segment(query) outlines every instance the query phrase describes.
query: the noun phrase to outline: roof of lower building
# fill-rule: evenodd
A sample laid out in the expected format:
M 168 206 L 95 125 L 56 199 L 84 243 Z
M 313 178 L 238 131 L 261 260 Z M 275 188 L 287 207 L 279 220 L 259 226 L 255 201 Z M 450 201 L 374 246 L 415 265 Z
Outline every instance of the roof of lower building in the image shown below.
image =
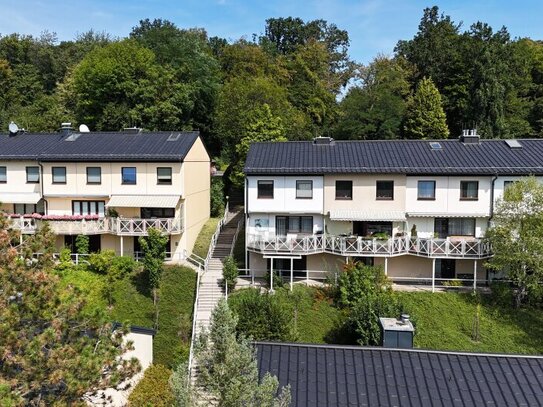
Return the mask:
M 356 173 L 437 174 L 512 175 L 543 174 L 543 139 L 519 139 L 517 144 L 507 140 L 489 139 L 474 143 L 464 143 L 459 140 L 449 140 L 424 140 L 332 141 L 328 143 L 309 141 L 283 142 L 261 142 L 251 144 L 244 169 L 246 175 L 285 174 L 309 174 Z
M 539 405 L 543 399 L 543 356 L 504 355 L 433 351 L 413 349 L 398 349 L 280 343 L 256 343 L 259 373 L 262 378 L 267 371 L 277 376 L 281 386 L 291 385 L 292 406 L 450 406 L 454 405 L 471 406 L 486 406 Z
M 184 132 L 169 132 L 93 132 L 85 133 L 73 132 L 67 136 L 61 133 L 23 133 L 12 136 L 0 134 L 0 160 L 34 160 L 55 162 L 64 161 L 122 161 L 134 162 L 138 161 L 157 162 L 178 162 L 184 159 L 199 135 L 198 131 Z

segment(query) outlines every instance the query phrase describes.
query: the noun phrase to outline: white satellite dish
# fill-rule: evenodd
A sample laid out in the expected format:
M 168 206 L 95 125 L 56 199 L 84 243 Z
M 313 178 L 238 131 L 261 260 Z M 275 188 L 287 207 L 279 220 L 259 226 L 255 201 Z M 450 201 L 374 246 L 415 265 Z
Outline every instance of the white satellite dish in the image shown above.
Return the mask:
M 12 121 L 9 125 L 9 132 L 13 134 L 17 134 L 19 130 L 18 126 Z
M 83 124 L 82 123 L 79 127 L 79 132 L 82 133 L 89 133 L 90 131 L 89 127 L 87 125 Z

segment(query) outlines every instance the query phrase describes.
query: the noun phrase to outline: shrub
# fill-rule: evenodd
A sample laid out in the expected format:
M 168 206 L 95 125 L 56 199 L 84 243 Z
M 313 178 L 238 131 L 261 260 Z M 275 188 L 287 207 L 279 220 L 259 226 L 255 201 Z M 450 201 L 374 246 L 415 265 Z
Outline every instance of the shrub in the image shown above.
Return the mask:
M 69 248 L 63 247 L 60 252 L 59 257 L 59 261 L 55 266 L 55 270 L 60 272 L 73 269 L 75 265 L 73 263 L 71 257 L 71 251 Z
M 149 406 L 158 407 L 171 407 L 174 403 L 174 398 L 169 383 L 169 379 L 171 375 L 171 371 L 163 365 L 151 365 L 145 372 L 143 378 L 136 386 L 129 397 L 129 405 L 132 407 L 145 407 Z
M 463 285 L 462 281 L 458 280 L 446 280 L 448 281 L 443 281 L 443 286 L 450 287 L 459 287 L 463 286 Z
M 104 250 L 98 253 L 94 253 L 90 254 L 89 259 L 89 266 L 91 270 L 97 273 L 102 274 L 106 274 L 110 268 L 114 258 L 115 258 L 115 252 L 112 250 Z
M 398 317 L 402 311 L 402 307 L 398 299 L 392 291 L 383 291 L 364 294 L 360 297 L 358 302 L 352 308 L 348 319 L 346 322 L 347 328 L 354 336 L 359 344 L 363 346 L 375 346 L 380 345 L 380 334 L 379 317 Z
M 115 256 L 111 261 L 109 269 L 106 274 L 110 275 L 116 279 L 122 279 L 134 273 L 139 264 L 131 257 L 125 256 Z
M 239 273 L 236 262 L 232 256 L 228 256 L 224 259 L 223 266 L 223 270 L 222 270 L 224 282 L 226 283 L 229 291 L 233 291 L 235 287 L 237 282 L 237 278 Z
M 277 270 L 274 270 L 273 279 L 273 287 L 274 289 L 281 288 L 285 285 L 282 278 Z M 265 280 L 269 288 L 270 286 L 270 273 L 269 270 L 266 274 Z
M 211 217 L 222 217 L 225 208 L 224 189 L 224 183 L 221 177 L 212 177 L 211 181 L 210 196 L 210 213 Z
M 384 273 L 382 267 L 367 266 L 358 262 L 356 263 L 350 263 L 345 266 L 343 271 L 338 278 L 338 283 L 339 301 L 340 305 L 348 307 L 353 306 L 364 296 L 369 293 L 373 292 L 390 291 L 391 287 L 390 282 Z
M 234 312 L 238 315 L 239 319 L 237 327 L 238 332 L 250 337 L 254 340 L 269 340 L 286 341 L 293 340 L 293 335 L 291 327 L 292 314 L 290 308 L 282 302 L 279 296 L 267 293 L 261 294 L 259 289 L 255 288 L 251 288 L 242 290 L 234 296 L 229 297 L 229 304 Z
M 76 249 L 76 253 L 81 254 L 88 254 L 89 252 L 89 237 L 85 235 L 77 235 L 75 242 Z

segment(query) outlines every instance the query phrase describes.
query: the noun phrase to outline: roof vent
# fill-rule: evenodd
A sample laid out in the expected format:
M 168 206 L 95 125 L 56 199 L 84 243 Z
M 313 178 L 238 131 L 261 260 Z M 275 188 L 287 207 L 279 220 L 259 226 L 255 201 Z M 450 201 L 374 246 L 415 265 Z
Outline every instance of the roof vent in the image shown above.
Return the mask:
M 333 145 L 334 143 L 334 139 L 330 137 L 315 137 L 314 140 L 314 144 L 319 145 Z
M 181 133 L 171 133 L 167 139 L 167 141 L 172 141 L 170 142 L 178 141 L 181 136 Z
M 476 129 L 473 129 L 469 130 L 463 130 L 462 134 L 460 137 L 460 141 L 465 144 L 479 144 L 480 140 L 480 136 L 477 134 L 477 130 Z
M 509 140 L 505 140 L 505 143 L 512 149 L 522 149 L 522 146 L 518 140 L 511 139 Z
M 126 128 L 123 128 L 123 132 L 133 134 L 138 134 L 142 132 L 142 128 L 134 127 L 130 127 Z
M 70 135 L 73 129 L 72 127 L 72 123 L 68 122 L 65 122 L 61 123 L 61 126 L 59 130 L 62 135 L 62 136 L 66 136 Z

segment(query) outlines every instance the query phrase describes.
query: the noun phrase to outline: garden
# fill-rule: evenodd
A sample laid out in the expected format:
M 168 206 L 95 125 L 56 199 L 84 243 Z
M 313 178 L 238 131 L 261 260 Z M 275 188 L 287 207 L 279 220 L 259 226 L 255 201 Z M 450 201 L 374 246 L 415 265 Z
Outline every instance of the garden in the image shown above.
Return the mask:
M 493 294 L 450 292 L 437 293 L 421 292 L 395 292 L 379 268 L 360 265 L 353 265 L 341 275 L 337 286 L 310 287 L 296 284 L 292 292 L 287 286 L 277 288 L 273 294 L 260 293 L 260 289 L 253 288 L 236 290 L 229 297 L 229 305 L 239 316 L 238 331 L 258 341 L 290 341 L 306 343 L 353 344 L 378 346 L 380 342 L 378 317 L 397 317 L 402 313 L 409 313 L 415 326 L 414 347 L 439 350 L 531 354 L 543 354 L 543 311 L 538 304 L 527 304 L 519 308 L 514 307 L 511 292 L 507 288 L 496 286 Z

